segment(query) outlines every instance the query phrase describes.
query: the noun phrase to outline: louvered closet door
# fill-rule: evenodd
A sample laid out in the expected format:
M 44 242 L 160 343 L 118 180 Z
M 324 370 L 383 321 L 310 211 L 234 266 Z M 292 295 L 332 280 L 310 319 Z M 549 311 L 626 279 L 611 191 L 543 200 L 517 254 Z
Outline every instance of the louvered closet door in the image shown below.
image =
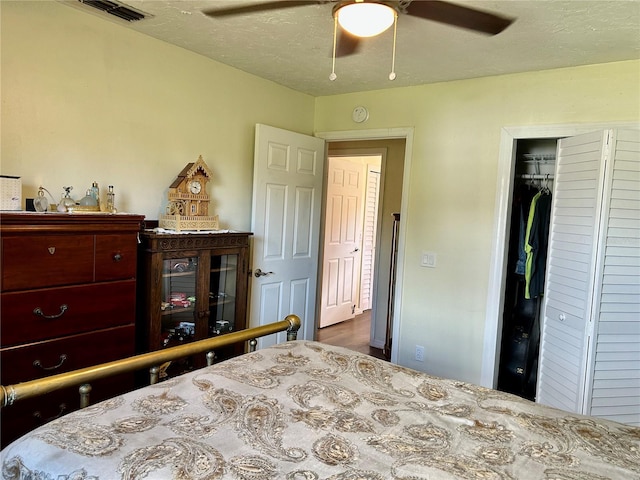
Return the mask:
M 592 327 L 591 318 L 591 308 L 595 283 L 594 275 L 597 253 L 597 243 L 603 184 L 602 180 L 604 172 L 603 150 L 606 146 L 607 133 L 596 132 L 560 140 L 558 146 L 554 194 L 550 230 L 542 337 L 540 349 L 537 396 L 540 403 L 569 411 L 581 412 L 583 405 L 587 354 Z
M 603 208 L 603 259 L 595 277 L 601 279 L 600 288 L 596 290 L 596 330 L 592 374 L 588 376 L 587 392 L 592 393 L 587 400 L 587 413 L 640 427 L 640 131 L 617 131 L 611 139 L 613 170 Z
M 360 280 L 360 310 L 364 311 L 372 308 L 373 304 L 373 290 L 375 274 L 374 269 L 376 250 L 377 218 L 378 214 L 378 201 L 380 181 L 380 172 L 367 168 L 367 174 L 365 203 L 363 236 L 362 261 Z

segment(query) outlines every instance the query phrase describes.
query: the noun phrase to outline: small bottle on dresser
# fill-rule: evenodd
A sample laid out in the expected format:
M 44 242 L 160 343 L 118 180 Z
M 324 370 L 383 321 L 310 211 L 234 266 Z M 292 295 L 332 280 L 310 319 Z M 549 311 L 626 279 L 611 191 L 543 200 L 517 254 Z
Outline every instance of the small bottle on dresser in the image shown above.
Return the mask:
M 94 181 L 91 188 L 90 189 L 90 196 L 94 198 L 98 207 L 100 207 L 100 199 L 98 183 Z
M 116 213 L 115 202 L 115 194 L 112 185 L 109 185 L 108 188 L 106 204 L 106 211 L 112 213 Z

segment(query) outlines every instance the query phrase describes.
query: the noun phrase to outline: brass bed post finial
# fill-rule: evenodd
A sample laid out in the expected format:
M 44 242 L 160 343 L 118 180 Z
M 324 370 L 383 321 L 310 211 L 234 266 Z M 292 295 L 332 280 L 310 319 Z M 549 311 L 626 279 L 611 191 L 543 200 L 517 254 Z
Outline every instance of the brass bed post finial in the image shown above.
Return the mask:
M 215 353 L 212 351 L 210 351 L 205 354 L 207 366 L 212 366 L 214 363 L 215 357 Z
M 157 383 L 158 383 L 159 379 L 160 370 L 160 366 L 154 366 L 150 368 L 149 367 L 150 380 L 150 384 L 153 385 Z
M 92 389 L 91 385 L 87 383 L 80 385 L 79 389 L 80 401 L 80 408 L 85 408 L 89 406 L 90 402 L 90 393 Z
M 297 340 L 297 333 L 301 325 L 301 321 L 299 317 L 295 314 L 291 314 L 285 317 L 285 321 L 289 321 L 290 325 L 287 330 L 287 341 Z

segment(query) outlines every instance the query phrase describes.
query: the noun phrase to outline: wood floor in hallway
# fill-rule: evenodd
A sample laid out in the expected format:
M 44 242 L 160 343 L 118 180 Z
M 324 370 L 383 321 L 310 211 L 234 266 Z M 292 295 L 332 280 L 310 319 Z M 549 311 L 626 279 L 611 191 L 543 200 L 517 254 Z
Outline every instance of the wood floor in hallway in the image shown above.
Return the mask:
M 371 310 L 368 310 L 353 318 L 318 330 L 316 340 L 322 343 L 343 347 L 373 356 L 377 358 L 385 359 L 381 349 L 374 348 L 369 346 L 370 334 Z

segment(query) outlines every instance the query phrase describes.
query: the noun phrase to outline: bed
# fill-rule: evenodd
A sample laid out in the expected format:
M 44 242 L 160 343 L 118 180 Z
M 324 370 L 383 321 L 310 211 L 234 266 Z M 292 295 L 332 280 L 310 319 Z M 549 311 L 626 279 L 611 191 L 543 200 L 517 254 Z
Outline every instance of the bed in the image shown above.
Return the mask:
M 339 347 L 308 341 L 297 340 L 284 342 L 139 389 L 68 414 L 33 431 L 6 447 L 1 453 L 2 479 L 75 480 L 94 479 L 270 479 L 303 480 L 477 479 L 616 480 L 640 478 L 640 429 L 604 420 L 572 414 L 538 405 L 516 396 L 454 380 L 438 378 Z

